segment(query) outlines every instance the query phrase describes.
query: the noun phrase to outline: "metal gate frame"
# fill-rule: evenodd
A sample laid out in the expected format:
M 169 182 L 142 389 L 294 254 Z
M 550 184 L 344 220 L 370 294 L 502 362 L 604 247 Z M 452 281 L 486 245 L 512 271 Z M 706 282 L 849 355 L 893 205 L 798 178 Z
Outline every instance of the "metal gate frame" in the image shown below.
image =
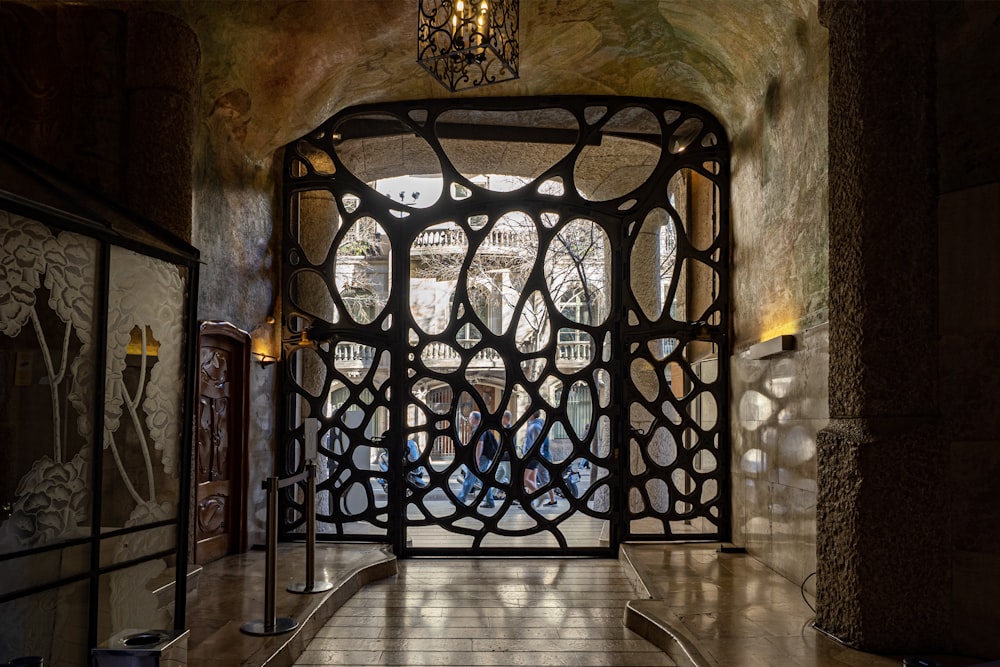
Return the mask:
M 729 540 L 730 534 L 728 443 L 729 218 L 729 149 L 722 124 L 699 106 L 670 100 L 618 97 L 436 99 L 346 108 L 285 149 L 283 195 L 286 206 L 282 274 L 284 360 L 280 470 L 285 476 L 299 473 L 305 462 L 304 413 L 321 420 L 320 452 L 334 472 L 317 490 L 329 494 L 329 531 L 318 539 L 391 541 L 398 555 L 613 555 L 623 540 Z M 541 293 L 552 329 L 546 344 L 528 352 L 555 365 L 560 327 L 590 336 L 595 354 L 584 368 L 555 373 L 565 389 L 585 380 L 593 399 L 593 421 L 605 420 L 610 438 L 604 451 L 590 452 L 589 436 L 566 431 L 573 449 L 569 459 L 547 464 L 555 481 L 574 458 L 584 457 L 610 473 L 603 481 L 608 502 L 595 511 L 595 494 L 569 502 L 573 510 L 611 521 L 608 546 L 570 547 L 556 535 L 557 548 L 511 548 L 484 546 L 482 540 L 497 533 L 499 519 L 458 508 L 459 519 L 472 517 L 483 524 L 477 532 L 450 525 L 450 530 L 475 536 L 471 548 L 418 548 L 407 546 L 405 508 L 419 504 L 424 493 L 405 484 L 406 473 L 422 467 L 443 483 L 461 467 L 458 457 L 444 470 L 431 470 L 428 450 L 416 462 L 390 466 L 386 476 L 355 461 L 359 448 L 372 446 L 372 427 L 378 408 L 388 415 L 387 446 L 390 461 L 403 461 L 408 419 L 419 379 L 448 380 L 454 399 L 445 413 L 417 404 L 427 423 L 419 425 L 428 439 L 453 437 L 455 425 L 450 419 L 460 395 L 477 396 L 469 377 L 448 377 L 425 364 L 422 351 L 445 344 L 455 351 L 465 372 L 475 356 L 494 352 L 502 359 L 523 359 L 514 335 L 492 332 L 476 312 L 468 285 L 461 276 L 457 281 L 447 329 L 428 333 L 415 323 L 407 292 L 416 237 L 444 219 L 455 223 L 469 244 L 460 269 L 466 273 L 499 219 L 513 211 L 527 212 L 534 222 L 538 253 L 514 310 L 524 312 L 527 295 Z M 596 325 L 566 318 L 547 291 L 542 254 L 570 218 L 590 219 L 604 232 L 611 260 L 609 315 Z M 337 149 L 365 137 L 423 141 L 440 165 L 446 189 L 454 182 L 471 193 L 460 201 L 444 195 L 430 208 L 395 201 L 374 192 Z M 454 165 L 441 141 L 455 138 L 570 145 L 564 156 L 513 193 L 481 189 Z M 359 221 L 372 219 L 388 238 L 391 286 L 372 322 L 357 322 L 335 279 L 336 257 Z M 646 179 L 632 190 L 601 200 L 588 200 L 575 188 L 575 167 L 585 150 L 613 137 L 655 145 L 660 154 Z M 631 287 L 631 254 L 646 217 L 654 210 L 665 212 L 676 235 L 675 258 L 662 312 L 650 315 Z M 712 189 L 710 240 L 697 242 L 682 212 L 667 198 L 665 185 L 678 173 L 694 174 Z M 327 253 L 309 251 L 300 222 L 304 194 L 328 196 L 338 216 Z M 555 420 L 566 421 L 567 390 L 556 405 L 544 402 L 535 383 L 513 366 L 505 368 L 501 404 L 508 402 L 517 383 Z M 693 266 L 713 277 L 697 315 L 675 319 L 670 306 L 697 281 L 678 275 Z M 573 119 L 576 128 L 479 123 L 498 114 L 526 114 L 545 109 Z M 281 494 L 281 535 L 288 540 L 304 530 L 303 489 L 293 487 Z M 354 385 L 338 364 L 347 352 L 390 364 L 387 378 L 370 371 Z M 354 425 L 324 403 L 333 383 L 346 385 L 362 421 Z M 712 345 L 716 375 L 706 381 L 689 352 Z M 343 512 L 347 496 L 363 490 L 368 504 L 359 512 Z M 456 343 L 459 329 L 475 326 L 481 337 L 466 349 Z M 714 405 L 715 421 L 706 427 L 697 411 L 706 399 Z M 387 481 L 387 502 L 378 506 L 372 488 L 379 477 Z M 600 397 L 594 378 L 598 370 L 611 380 L 612 393 Z M 304 275 L 318 276 L 329 293 L 321 296 L 328 312 L 315 308 L 316 279 Z M 484 413 L 484 428 L 498 429 L 502 410 Z M 540 184 L 561 182 L 564 191 L 554 196 L 538 192 Z M 540 223 L 543 213 L 555 210 L 566 216 L 552 226 Z M 306 367 L 325 371 L 321 383 L 303 381 Z M 526 460 L 511 455 L 512 479 L 518 479 Z M 376 529 L 374 533 L 353 533 L 347 525 L 361 521 Z M 649 340 L 669 340 L 674 349 L 657 354 Z M 641 114 L 647 129 L 629 130 L 628 121 Z M 524 490 L 510 485 L 508 494 L 525 501 Z M 682 379 L 682 393 L 671 388 L 671 374 Z M 438 122 L 446 114 L 474 122 Z M 645 370 L 645 385 L 636 379 L 636 363 Z M 559 528 L 539 517 L 540 530 Z M 642 520 L 657 527 L 647 532 L 636 524 Z M 357 197 L 357 207 L 347 206 L 347 197 Z M 511 448 L 505 433 L 501 446 Z

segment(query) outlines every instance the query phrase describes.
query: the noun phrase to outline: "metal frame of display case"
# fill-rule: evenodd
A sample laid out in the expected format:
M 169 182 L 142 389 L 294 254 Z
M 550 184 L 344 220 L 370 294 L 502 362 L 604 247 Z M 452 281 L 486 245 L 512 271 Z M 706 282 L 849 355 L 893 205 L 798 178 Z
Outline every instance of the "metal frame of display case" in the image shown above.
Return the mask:
M 195 367 L 199 257 L 197 249 L 163 229 L 78 184 L 37 159 L 5 143 L 0 143 L 0 209 L 36 221 L 57 232 L 67 231 L 96 240 L 100 265 L 94 278 L 94 374 L 91 407 L 94 427 L 90 468 L 90 520 L 89 535 L 0 554 L 0 566 L 15 559 L 36 556 L 73 547 L 88 547 L 89 566 L 80 572 L 0 594 L 0 604 L 73 584 L 88 583 L 88 645 L 93 648 L 102 640 L 98 635 L 101 576 L 143 563 L 174 556 L 173 624 L 176 631 L 185 626 L 189 536 L 190 478 L 194 386 L 188 376 Z M 113 245 L 182 269 L 183 311 L 176 315 L 183 320 L 183 338 L 180 354 L 180 372 L 184 379 L 178 414 L 177 516 L 134 526 L 101 531 L 104 456 L 103 438 L 108 326 L 108 293 L 110 288 L 111 252 Z M 120 562 L 102 563 L 102 546 L 111 540 L 155 528 L 174 528 L 174 546 Z M 79 664 L 90 664 L 89 651 Z

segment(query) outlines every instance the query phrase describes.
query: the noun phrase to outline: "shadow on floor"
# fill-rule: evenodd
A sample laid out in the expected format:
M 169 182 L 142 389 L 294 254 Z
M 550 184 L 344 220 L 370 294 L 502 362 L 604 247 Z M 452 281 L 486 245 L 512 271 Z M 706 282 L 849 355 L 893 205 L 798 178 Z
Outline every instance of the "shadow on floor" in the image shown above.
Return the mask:
M 851 649 L 811 627 L 813 614 L 799 586 L 777 574 L 746 553 L 721 553 L 717 544 L 624 544 L 619 560 L 637 593 L 623 611 L 624 625 L 657 646 L 681 667 L 767 667 L 791 665 L 798 667 L 901 667 L 904 656 L 881 656 Z M 203 667 L 290 667 L 331 615 L 367 583 L 397 574 L 397 563 L 388 546 L 379 544 L 317 544 L 315 580 L 333 582 L 331 591 L 304 595 L 287 592 L 286 587 L 306 581 L 304 543 L 278 545 L 275 606 L 276 616 L 294 618 L 299 627 L 282 635 L 259 637 L 242 633 L 242 624 L 264 618 L 265 553 L 260 550 L 222 559 L 204 567 L 196 593 L 189 595 L 187 621 L 190 632 L 188 640 L 188 664 Z M 936 667 L 965 667 L 985 664 L 983 660 L 946 656 L 916 656 Z

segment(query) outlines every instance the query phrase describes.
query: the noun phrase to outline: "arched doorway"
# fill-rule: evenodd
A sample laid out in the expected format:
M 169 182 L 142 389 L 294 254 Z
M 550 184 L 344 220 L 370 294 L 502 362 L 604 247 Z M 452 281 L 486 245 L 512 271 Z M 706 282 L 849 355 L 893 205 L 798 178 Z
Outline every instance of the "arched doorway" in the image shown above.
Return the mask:
M 286 475 L 302 470 L 306 427 L 318 429 L 320 481 L 317 494 L 320 539 L 389 540 L 400 554 L 612 554 L 623 539 L 728 539 L 727 394 L 729 153 L 723 128 L 711 115 L 694 105 L 657 99 L 566 97 L 440 100 L 355 107 L 340 113 L 286 149 L 284 181 L 285 424 L 281 464 Z M 286 536 L 302 530 L 302 487 L 283 496 L 282 526 Z M 498 454 L 474 461 L 476 444 L 490 432 L 498 443 Z

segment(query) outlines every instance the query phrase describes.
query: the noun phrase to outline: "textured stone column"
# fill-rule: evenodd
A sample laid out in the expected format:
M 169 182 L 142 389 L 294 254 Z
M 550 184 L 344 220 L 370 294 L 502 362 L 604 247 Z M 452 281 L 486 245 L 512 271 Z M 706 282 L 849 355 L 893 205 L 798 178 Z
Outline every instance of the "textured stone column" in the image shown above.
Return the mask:
M 820 2 L 820 12 L 830 36 L 829 152 L 830 170 L 830 425 L 818 436 L 817 558 L 817 626 L 851 645 L 874 651 L 913 651 L 945 648 L 949 598 L 947 450 L 938 431 L 937 362 L 937 255 L 933 48 L 930 2 L 893 3 L 865 0 L 852 2 Z
M 125 83 L 128 94 L 128 141 L 125 149 L 127 169 L 125 173 L 127 206 L 185 240 L 191 241 L 192 217 L 194 110 L 198 87 L 200 50 L 197 38 L 188 26 L 177 18 L 157 12 L 133 11 L 128 14 Z
M 70 176 L 76 182 L 123 204 L 125 95 L 122 80 L 126 21 L 121 10 L 105 7 L 44 3 L 0 2 L 0 110 L 0 137 Z

